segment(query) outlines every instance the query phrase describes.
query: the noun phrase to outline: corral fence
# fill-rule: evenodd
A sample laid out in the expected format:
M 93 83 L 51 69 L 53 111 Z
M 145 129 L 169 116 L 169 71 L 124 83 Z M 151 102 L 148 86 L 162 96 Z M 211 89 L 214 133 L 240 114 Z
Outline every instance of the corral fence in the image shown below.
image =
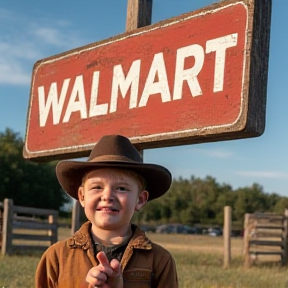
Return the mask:
M 245 221 L 244 226 L 245 230 L 244 235 L 244 265 L 248 267 L 261 261 L 269 262 L 270 261 L 280 261 L 282 265 L 288 265 L 288 245 L 287 241 L 288 237 L 288 210 L 285 210 L 284 214 L 263 213 L 245 214 Z
M 0 203 L 0 236 L 1 253 L 2 255 L 11 254 L 16 251 L 20 251 L 37 250 L 44 251 L 51 245 L 57 242 L 58 236 L 58 211 L 53 210 L 25 207 L 13 205 L 13 199 L 4 199 L 4 203 Z
M 4 203 L 0 202 L 0 247 L 2 247 L 2 243 L 3 227 L 3 204 Z

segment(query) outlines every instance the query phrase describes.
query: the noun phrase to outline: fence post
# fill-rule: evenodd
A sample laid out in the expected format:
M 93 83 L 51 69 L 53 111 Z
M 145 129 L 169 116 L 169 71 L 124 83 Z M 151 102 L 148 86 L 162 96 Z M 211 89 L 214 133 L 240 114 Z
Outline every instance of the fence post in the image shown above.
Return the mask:
M 246 213 L 245 215 L 244 226 L 244 245 L 243 250 L 244 262 L 244 266 L 247 268 L 249 268 L 251 264 L 250 256 L 249 251 L 250 242 L 249 244 L 250 236 L 250 232 L 251 234 L 250 227 L 250 214 Z
M 5 198 L 4 200 L 3 207 L 4 207 L 3 212 L 3 229 L 2 242 L 1 253 L 2 255 L 9 254 L 11 253 L 12 247 L 12 232 L 13 212 L 13 201 L 14 200 Z
M 48 234 L 50 237 L 51 245 L 57 242 L 58 240 L 58 224 L 57 226 L 58 220 L 58 214 L 55 213 L 48 216 L 48 223 L 52 225 L 52 229 L 50 230 L 49 230 Z
M 2 246 L 2 242 L 3 228 L 3 204 L 4 203 L 0 202 L 0 250 Z
M 283 256 L 281 260 L 282 260 L 282 265 L 287 265 L 288 259 L 288 226 L 288 209 L 285 209 L 284 213 L 283 230 L 283 241 L 284 245 L 283 250 Z
M 73 235 L 80 227 L 80 202 L 78 201 L 74 201 L 73 205 L 72 214 L 72 218 L 71 231 L 71 235 Z
M 223 232 L 224 244 L 224 268 L 228 268 L 230 264 L 231 258 L 231 225 L 232 219 L 231 221 L 232 210 L 230 206 L 225 206 L 224 209 L 224 228 Z

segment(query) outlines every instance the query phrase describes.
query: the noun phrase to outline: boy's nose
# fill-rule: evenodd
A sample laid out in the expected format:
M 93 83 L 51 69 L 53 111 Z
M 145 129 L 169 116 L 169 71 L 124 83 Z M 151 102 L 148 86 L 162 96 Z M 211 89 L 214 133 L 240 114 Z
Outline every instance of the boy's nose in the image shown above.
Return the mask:
M 104 201 L 108 201 L 113 200 L 113 189 L 110 187 L 105 187 L 101 196 L 101 200 Z

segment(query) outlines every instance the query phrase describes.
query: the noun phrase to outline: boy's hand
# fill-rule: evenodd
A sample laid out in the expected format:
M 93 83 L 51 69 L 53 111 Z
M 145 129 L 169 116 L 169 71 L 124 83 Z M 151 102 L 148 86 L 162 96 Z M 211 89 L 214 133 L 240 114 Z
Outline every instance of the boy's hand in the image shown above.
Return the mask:
M 95 287 L 108 288 L 123 288 L 123 280 L 121 272 L 121 268 L 120 264 L 118 260 L 114 259 L 109 263 L 109 262 L 104 252 L 99 252 L 96 257 L 99 261 L 99 265 L 90 269 L 86 277 L 86 280 L 89 284 L 89 288 Z

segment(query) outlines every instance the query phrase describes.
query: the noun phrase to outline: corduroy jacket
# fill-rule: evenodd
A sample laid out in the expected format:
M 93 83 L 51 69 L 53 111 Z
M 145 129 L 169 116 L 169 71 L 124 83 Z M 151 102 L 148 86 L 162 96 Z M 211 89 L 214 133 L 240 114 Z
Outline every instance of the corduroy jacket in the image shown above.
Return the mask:
M 95 258 L 93 244 L 89 232 L 91 228 L 91 224 L 88 220 L 72 237 L 58 242 L 48 248 L 41 258 L 36 271 L 35 278 L 35 288 L 79 288 L 91 268 L 98 265 L 98 260 Z M 174 260 L 169 252 L 162 247 L 150 241 L 142 230 L 136 226 L 135 231 L 124 252 L 121 262 L 122 271 L 124 283 L 124 288 L 178 288 L 178 284 L 176 268 Z

